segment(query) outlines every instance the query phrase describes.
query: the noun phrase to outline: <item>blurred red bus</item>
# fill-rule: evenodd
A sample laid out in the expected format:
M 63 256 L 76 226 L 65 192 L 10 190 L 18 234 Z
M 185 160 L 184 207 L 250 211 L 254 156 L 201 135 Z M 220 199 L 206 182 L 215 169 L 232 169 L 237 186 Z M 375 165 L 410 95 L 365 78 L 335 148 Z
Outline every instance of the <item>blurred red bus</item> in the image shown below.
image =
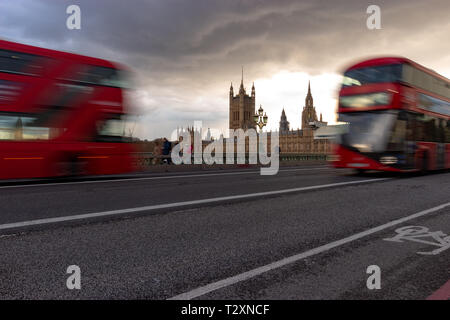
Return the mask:
M 125 137 L 124 130 L 127 114 L 123 104 L 124 68 L 105 60 L 41 48 L 0 40 L 0 179 L 47 177 L 71 175 L 93 175 L 125 173 L 133 170 L 131 155 L 132 148 Z
M 361 172 L 367 170 L 396 171 L 423 171 L 450 168 L 450 80 L 406 58 L 387 57 L 367 60 L 351 66 L 344 73 L 343 82 L 339 95 L 338 113 L 340 121 L 348 123 L 346 132 L 339 137 L 334 154 L 333 165 L 338 168 L 354 168 Z

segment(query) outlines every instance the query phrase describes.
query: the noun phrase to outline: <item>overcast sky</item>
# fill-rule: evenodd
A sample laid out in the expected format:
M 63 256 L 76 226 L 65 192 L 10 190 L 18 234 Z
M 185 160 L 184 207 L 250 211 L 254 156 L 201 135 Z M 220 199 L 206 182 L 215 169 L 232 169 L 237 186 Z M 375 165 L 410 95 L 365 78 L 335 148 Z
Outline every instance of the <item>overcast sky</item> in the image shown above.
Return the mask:
M 203 126 L 224 130 L 228 125 L 228 93 L 231 80 L 237 89 L 241 76 L 241 66 L 244 66 L 244 84 L 248 91 L 255 81 L 257 106 L 262 105 L 269 117 L 268 129 L 277 129 L 283 106 L 293 129 L 300 126 L 300 118 L 309 79 L 317 111 L 323 113 L 325 121 L 334 122 L 340 73 L 347 65 L 370 56 L 391 55 L 405 56 L 450 78 L 450 0 L 391 0 L 387 1 L 343 0 L 273 0 L 269 1 L 259 0 L 89 0 L 85 1 L 45 0 L 0 0 L 0 37 L 9 40 L 109 59 L 128 65 L 135 71 L 133 103 L 140 113 L 138 134 L 145 138 L 168 136 L 178 126 L 192 125 L 194 120 L 203 120 Z M 81 30 L 69 30 L 66 26 L 66 7 L 75 3 L 81 7 Z M 381 7 L 381 30 L 369 30 L 366 26 L 367 8 L 371 3 Z

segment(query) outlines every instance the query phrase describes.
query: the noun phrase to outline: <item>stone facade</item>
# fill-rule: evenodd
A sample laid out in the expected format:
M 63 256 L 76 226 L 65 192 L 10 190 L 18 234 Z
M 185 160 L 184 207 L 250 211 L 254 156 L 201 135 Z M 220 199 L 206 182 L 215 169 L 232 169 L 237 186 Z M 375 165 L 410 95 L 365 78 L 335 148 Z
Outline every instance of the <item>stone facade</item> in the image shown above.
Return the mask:
M 255 128 L 255 124 L 253 118 L 255 111 L 255 88 L 254 83 L 252 87 L 250 96 L 247 94 L 243 84 L 243 75 L 242 77 L 238 95 L 234 96 L 233 87 L 231 83 L 229 94 L 229 129 L 242 129 Z
M 314 131 L 320 127 L 328 125 L 327 123 L 322 121 L 322 115 L 320 115 L 320 120 L 318 120 L 317 113 L 314 106 L 310 85 L 308 85 L 308 91 L 302 113 L 301 129 L 293 130 L 286 130 L 285 123 L 289 124 L 283 108 L 280 123 L 279 136 L 280 150 L 282 154 L 288 153 L 297 154 L 327 154 L 331 152 L 331 148 L 330 141 L 325 139 L 314 139 Z
M 320 127 L 327 126 L 327 122 L 322 121 L 322 115 L 318 118 L 314 104 L 310 84 L 309 84 L 304 106 L 302 112 L 301 129 L 294 130 L 290 128 L 284 108 L 283 108 L 279 125 L 279 140 L 280 150 L 282 154 L 293 154 L 324 155 L 331 152 L 331 147 L 330 140 L 324 139 L 314 139 L 314 132 Z M 242 129 L 255 128 L 253 117 L 255 113 L 255 85 L 252 86 L 251 95 L 247 95 L 243 83 L 243 79 L 241 79 L 239 94 L 235 96 L 233 91 L 233 87 L 231 84 L 229 95 L 229 129 Z M 270 132 L 267 140 L 270 144 Z

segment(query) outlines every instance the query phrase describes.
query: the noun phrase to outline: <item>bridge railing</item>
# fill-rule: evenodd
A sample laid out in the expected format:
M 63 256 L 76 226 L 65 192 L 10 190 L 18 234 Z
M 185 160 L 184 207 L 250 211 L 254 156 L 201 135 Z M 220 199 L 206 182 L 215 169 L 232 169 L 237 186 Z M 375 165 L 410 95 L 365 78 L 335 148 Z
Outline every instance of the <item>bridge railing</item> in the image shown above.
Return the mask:
M 150 152 L 139 152 L 137 153 L 133 153 L 135 164 L 141 167 L 145 167 L 152 166 L 161 165 L 169 163 L 170 155 L 155 155 Z M 330 160 L 330 155 L 326 154 L 297 154 L 281 153 L 279 156 L 279 162 L 291 162 L 314 161 L 326 161 Z M 245 163 L 248 164 L 251 154 L 246 153 L 244 157 L 245 159 Z M 233 163 L 238 165 L 238 155 L 234 153 Z M 223 162 L 225 165 L 227 162 L 227 157 L 224 153 Z M 194 164 L 194 157 L 192 154 L 191 159 L 191 163 Z M 205 164 L 203 160 L 201 164 Z M 270 157 L 270 153 L 268 156 Z

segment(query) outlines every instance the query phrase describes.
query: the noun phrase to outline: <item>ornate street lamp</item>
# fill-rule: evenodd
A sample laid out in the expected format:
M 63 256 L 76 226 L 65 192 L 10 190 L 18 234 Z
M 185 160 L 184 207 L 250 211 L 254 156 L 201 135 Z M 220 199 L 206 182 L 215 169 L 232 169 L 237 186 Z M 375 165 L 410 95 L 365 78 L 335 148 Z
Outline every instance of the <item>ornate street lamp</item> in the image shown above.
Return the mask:
M 259 108 L 257 113 L 254 116 L 254 120 L 255 124 L 259 127 L 261 132 L 262 132 L 263 127 L 267 125 L 268 117 L 264 111 L 261 105 L 260 104 L 260 108 Z

